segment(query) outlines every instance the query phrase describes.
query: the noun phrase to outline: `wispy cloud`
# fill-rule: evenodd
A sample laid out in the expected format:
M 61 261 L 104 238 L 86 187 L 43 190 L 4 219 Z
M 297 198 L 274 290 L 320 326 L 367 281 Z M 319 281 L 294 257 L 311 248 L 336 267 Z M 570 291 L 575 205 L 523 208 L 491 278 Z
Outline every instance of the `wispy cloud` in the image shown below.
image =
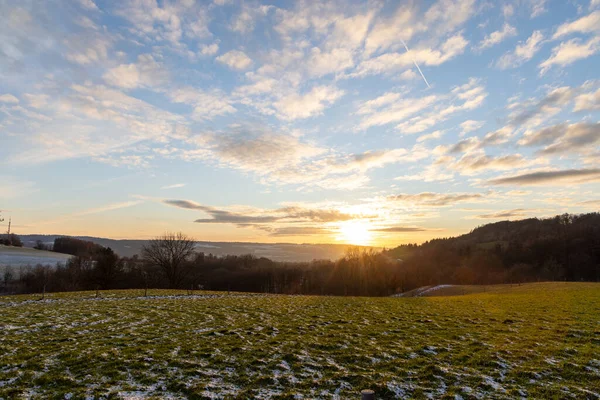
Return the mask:
M 534 31 L 528 39 L 524 43 L 520 42 L 516 47 L 514 51 L 506 53 L 497 61 L 496 66 L 501 69 L 516 68 L 518 67 L 527 61 L 531 60 L 534 56 L 541 48 L 544 36 L 541 31 Z
M 196 219 L 195 222 L 200 223 L 228 223 L 240 225 L 279 222 L 295 223 L 304 222 L 334 222 L 345 221 L 360 217 L 361 216 L 348 214 L 335 209 L 309 209 L 298 207 L 285 207 L 272 210 L 250 209 L 243 213 L 204 205 L 188 200 L 163 200 L 162 203 L 172 206 L 185 209 L 201 211 L 209 214 L 211 218 L 204 218 Z
M 488 181 L 489 184 L 496 185 L 515 185 L 519 186 L 536 185 L 560 185 L 582 183 L 596 182 L 600 181 L 600 169 L 592 168 L 590 169 L 573 169 L 549 171 L 541 171 L 522 174 L 496 178 Z
M 142 200 L 135 200 L 131 201 L 128 201 L 115 203 L 111 203 L 100 207 L 92 208 L 78 212 L 70 214 L 69 217 L 76 217 L 102 213 L 135 206 L 143 202 Z
M 585 42 L 579 39 L 572 39 L 557 46 L 552 49 L 552 55 L 539 65 L 541 75 L 545 74 L 552 66 L 567 66 L 579 60 L 587 58 L 597 53 L 600 49 L 600 36 L 596 36 L 591 38 Z
M 487 214 L 483 214 L 477 215 L 473 218 L 482 219 L 504 219 L 523 218 L 528 216 L 531 212 L 531 210 L 523 209 L 513 209 L 511 210 L 501 211 Z
M 217 56 L 217 61 L 222 63 L 233 69 L 238 70 L 242 70 L 246 69 L 252 65 L 252 61 L 243 51 L 237 50 L 232 50 L 228 52 L 218 57 Z
M 574 21 L 565 23 L 559 26 L 553 36 L 553 39 L 557 39 L 571 34 L 578 33 L 585 33 L 600 32 L 600 10 L 591 13 Z
M 442 207 L 465 202 L 469 203 L 483 200 L 485 196 L 479 193 L 445 193 L 423 192 L 424 193 L 412 194 L 399 194 L 386 197 L 390 201 L 400 202 L 412 205 L 435 207 Z
M 594 149 L 596 145 L 600 145 L 600 123 L 589 123 L 584 122 L 573 124 L 559 124 L 536 131 L 528 132 L 519 143 L 526 146 L 547 145 L 538 152 L 542 155 L 546 155 L 572 153 L 585 153 Z
M 486 36 L 480 43 L 478 47 L 479 50 L 483 50 L 494 46 L 500 43 L 506 39 L 517 35 L 517 29 L 509 24 L 505 22 L 501 30 L 495 31 Z
M 371 231 L 375 232 L 394 233 L 400 233 L 421 232 L 427 231 L 431 229 L 429 229 L 421 227 L 399 226 L 392 226 L 394 227 L 379 228 L 375 229 L 371 229 Z
M 186 186 L 188 184 L 184 183 L 175 183 L 177 184 L 165 185 L 167 186 L 162 186 L 161 189 L 168 189 L 181 188 Z

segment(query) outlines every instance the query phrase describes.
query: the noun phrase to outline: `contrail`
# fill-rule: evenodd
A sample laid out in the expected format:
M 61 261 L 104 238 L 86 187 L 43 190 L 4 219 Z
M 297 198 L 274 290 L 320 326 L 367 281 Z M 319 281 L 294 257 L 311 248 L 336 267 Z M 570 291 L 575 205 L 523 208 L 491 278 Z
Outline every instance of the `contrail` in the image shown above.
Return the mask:
M 432 88 L 431 87 L 424 75 L 414 58 L 412 58 L 414 64 L 418 70 L 424 81 L 428 87 L 428 88 Z M 404 40 L 400 39 L 405 48 L 407 52 L 408 54 L 409 52 L 409 50 Z

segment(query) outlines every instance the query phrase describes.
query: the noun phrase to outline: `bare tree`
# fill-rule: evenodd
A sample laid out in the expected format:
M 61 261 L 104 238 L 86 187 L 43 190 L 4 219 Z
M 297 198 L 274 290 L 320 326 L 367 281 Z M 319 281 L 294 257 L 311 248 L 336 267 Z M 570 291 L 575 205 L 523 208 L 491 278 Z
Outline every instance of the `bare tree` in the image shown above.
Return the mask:
M 194 252 L 196 241 L 180 232 L 178 233 L 166 233 L 163 235 L 155 238 L 142 248 L 142 256 L 145 262 L 160 269 L 167 279 L 170 288 L 179 288 L 188 271 L 188 267 L 187 262 Z

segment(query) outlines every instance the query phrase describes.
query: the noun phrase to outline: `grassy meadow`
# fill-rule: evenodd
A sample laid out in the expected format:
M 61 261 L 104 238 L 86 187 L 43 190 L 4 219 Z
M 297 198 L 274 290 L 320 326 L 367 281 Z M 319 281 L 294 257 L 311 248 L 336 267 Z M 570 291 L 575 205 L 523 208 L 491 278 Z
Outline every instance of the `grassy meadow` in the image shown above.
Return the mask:
M 488 287 L 485 292 L 447 297 L 381 298 L 294 296 L 199 292 L 189 297 L 185 292 L 150 290 L 147 299 L 137 290 L 102 292 L 100 299 L 92 292 L 50 294 L 41 302 L 38 295 L 0 297 L 0 398 L 63 399 L 144 399 L 148 398 L 231 399 L 259 398 L 264 399 L 358 399 L 362 388 L 374 389 L 378 399 L 407 398 L 485 399 L 490 398 L 600 398 L 600 284 L 580 283 L 542 283 L 517 286 Z

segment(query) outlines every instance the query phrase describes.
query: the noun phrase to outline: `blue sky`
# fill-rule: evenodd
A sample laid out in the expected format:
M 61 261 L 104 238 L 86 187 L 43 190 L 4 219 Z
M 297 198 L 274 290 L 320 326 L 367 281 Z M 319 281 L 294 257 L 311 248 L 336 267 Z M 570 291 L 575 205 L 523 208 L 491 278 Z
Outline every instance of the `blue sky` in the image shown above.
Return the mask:
M 463 233 L 486 222 L 598 210 L 600 126 L 598 120 L 600 105 L 600 0 L 479 2 L 472 0 L 335 2 L 135 1 L 5 1 L 0 3 L 4 23 L 0 27 L 0 208 L 4 217 L 12 217 L 17 233 L 56 233 L 143 239 L 168 231 L 182 231 L 202 240 L 285 242 L 338 242 L 389 245 Z

